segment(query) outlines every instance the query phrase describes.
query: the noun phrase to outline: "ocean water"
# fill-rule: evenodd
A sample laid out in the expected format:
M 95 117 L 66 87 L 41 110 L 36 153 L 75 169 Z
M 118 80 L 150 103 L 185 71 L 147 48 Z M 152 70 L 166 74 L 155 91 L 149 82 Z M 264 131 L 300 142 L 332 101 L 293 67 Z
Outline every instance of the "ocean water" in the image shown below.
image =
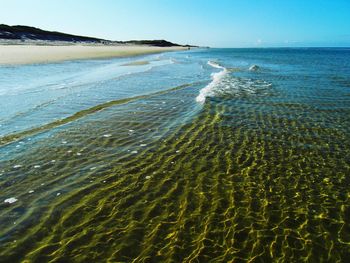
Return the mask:
M 350 49 L 332 48 L 290 49 L 200 49 L 120 59 L 71 61 L 59 63 L 0 67 L 0 262 L 275 262 L 350 262 Z M 140 65 L 131 65 L 135 61 L 148 61 Z

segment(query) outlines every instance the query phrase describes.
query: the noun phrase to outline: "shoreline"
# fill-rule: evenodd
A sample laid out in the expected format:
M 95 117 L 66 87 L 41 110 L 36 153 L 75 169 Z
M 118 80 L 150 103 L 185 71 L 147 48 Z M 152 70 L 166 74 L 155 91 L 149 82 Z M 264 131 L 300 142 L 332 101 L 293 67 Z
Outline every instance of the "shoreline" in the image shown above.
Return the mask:
M 107 45 L 36 45 L 31 44 L 27 45 L 0 45 L 0 65 L 21 65 L 30 64 L 59 62 L 63 61 L 87 59 L 102 59 L 122 57 L 127 57 L 173 51 L 187 50 L 187 47 L 162 47 L 139 45 L 113 45 L 115 46 Z

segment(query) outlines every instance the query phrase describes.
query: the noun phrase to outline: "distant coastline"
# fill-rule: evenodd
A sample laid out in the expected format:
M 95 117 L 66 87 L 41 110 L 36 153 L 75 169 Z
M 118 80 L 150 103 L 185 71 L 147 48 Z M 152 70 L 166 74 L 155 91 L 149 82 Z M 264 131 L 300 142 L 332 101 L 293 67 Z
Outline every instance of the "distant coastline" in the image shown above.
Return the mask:
M 183 45 L 164 40 L 135 40 L 123 41 L 109 40 L 92 37 L 82 36 L 64 33 L 60 32 L 43 30 L 38 28 L 27 26 L 20 25 L 12 26 L 0 24 L 0 44 L 24 44 L 28 43 L 33 44 L 35 43 L 40 44 L 54 45 L 75 44 L 84 44 L 117 45 L 145 45 L 161 47 L 172 47 L 176 46 L 181 47 L 196 47 L 196 46 L 185 44 L 187 45 Z
M 73 35 L 64 33 L 44 30 L 37 28 L 25 26 L 16 26 L 0 25 L 0 65 L 19 64 L 44 63 L 80 59 L 86 59 L 107 58 L 132 56 L 178 50 L 186 50 L 197 46 L 187 45 L 182 45 L 163 40 L 144 40 L 114 41 L 90 37 Z

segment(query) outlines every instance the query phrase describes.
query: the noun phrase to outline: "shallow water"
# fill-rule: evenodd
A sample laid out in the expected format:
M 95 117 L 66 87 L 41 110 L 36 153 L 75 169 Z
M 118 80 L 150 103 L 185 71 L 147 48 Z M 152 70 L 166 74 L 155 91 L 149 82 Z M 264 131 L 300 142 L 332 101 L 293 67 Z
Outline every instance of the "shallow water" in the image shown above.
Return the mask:
M 212 49 L 147 56 L 141 58 L 68 62 L 52 64 L 0 68 L 2 78 L 0 103 L 5 110 L 1 112 L 2 135 L 0 151 L 0 262 L 98 262 L 102 261 L 119 262 L 262 262 L 276 261 L 297 262 L 346 262 L 350 260 L 350 64 L 350 51 L 342 49 Z M 148 65 L 120 66 L 134 60 L 151 61 Z M 49 124 L 73 115 L 77 116 L 65 122 Z M 67 89 L 51 88 L 70 83 Z M 257 72 L 248 70 L 253 65 L 259 65 Z M 18 98 L 27 98 L 29 103 L 21 103 Z M 3 202 L 14 197 L 16 202 Z M 46 77 L 34 78 L 39 73 Z M 28 97 L 31 92 L 38 95 Z

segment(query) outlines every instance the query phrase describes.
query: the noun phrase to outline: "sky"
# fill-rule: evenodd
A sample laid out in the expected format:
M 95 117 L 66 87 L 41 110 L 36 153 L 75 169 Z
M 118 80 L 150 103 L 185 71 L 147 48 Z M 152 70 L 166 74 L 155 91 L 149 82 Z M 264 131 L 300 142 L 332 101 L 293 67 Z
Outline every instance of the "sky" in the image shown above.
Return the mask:
M 302 47 L 307 46 L 350 47 L 350 0 L 0 0 L 0 23 L 12 25 L 26 25 L 38 27 L 43 29 L 115 40 L 148 39 L 165 39 L 176 43 L 215 47 Z

